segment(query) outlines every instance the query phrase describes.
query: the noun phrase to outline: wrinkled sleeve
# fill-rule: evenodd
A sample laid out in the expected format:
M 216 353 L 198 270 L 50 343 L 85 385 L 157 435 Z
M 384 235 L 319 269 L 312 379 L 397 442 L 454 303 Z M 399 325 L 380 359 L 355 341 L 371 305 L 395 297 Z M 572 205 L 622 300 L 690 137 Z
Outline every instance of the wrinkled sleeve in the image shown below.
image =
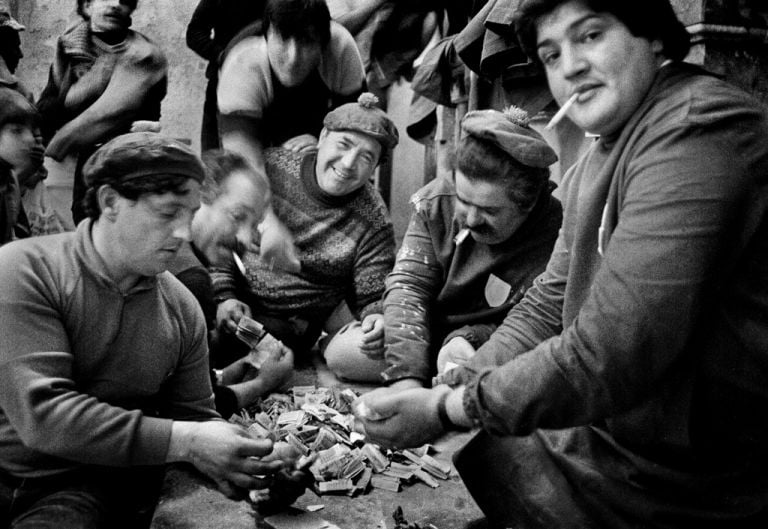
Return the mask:
M 167 63 L 165 56 L 153 45 L 150 51 L 144 50 L 134 53 L 130 51 L 118 62 L 102 95 L 85 110 L 59 129 L 49 143 L 46 154 L 58 160 L 87 146 L 94 145 L 102 141 L 118 130 L 127 128 L 131 122 L 139 118 L 144 104 L 156 91 L 158 86 L 162 87 L 160 100 L 165 94 Z M 151 103 L 159 109 L 159 102 L 155 100 Z
M 340 96 L 352 96 L 360 93 L 364 87 L 365 75 L 363 63 L 357 46 L 351 34 L 342 26 L 333 20 L 331 26 L 331 41 L 323 53 L 319 69 L 322 77 L 333 94 Z
M 413 212 L 393 270 L 386 280 L 386 291 L 384 299 L 385 345 L 385 359 L 388 365 L 383 374 L 384 381 L 391 382 L 406 378 L 415 378 L 427 382 L 430 378 L 431 372 L 429 358 L 429 351 L 431 339 L 430 322 L 432 305 L 441 285 L 442 277 L 442 269 L 436 257 L 427 222 L 420 214 L 418 207 Z
M 21 268 L 12 262 L 31 260 L 15 251 L 0 252 L 0 320 L 2 324 L 0 335 L 0 406 L 23 443 L 32 450 L 82 463 L 115 466 L 164 464 L 171 432 L 171 420 L 144 416 L 140 410 L 128 410 L 110 405 L 78 390 L 73 378 L 73 359 L 68 334 L 61 320 L 58 286 L 46 267 L 30 264 Z
M 217 98 L 219 112 L 223 117 L 230 116 L 239 116 L 260 120 L 273 97 L 266 44 L 262 37 L 249 37 L 239 43 L 228 53 L 220 70 Z
M 678 359 L 690 337 L 707 289 L 714 287 L 727 240 L 740 233 L 742 224 L 733 224 L 743 209 L 750 154 L 756 152 L 751 134 L 755 115 L 733 113 L 728 122 L 695 124 L 685 121 L 648 133 L 633 146 L 635 154 L 624 166 L 623 202 L 601 264 L 575 319 L 563 332 L 531 348 L 531 344 L 545 337 L 531 322 L 554 320 L 554 313 L 541 314 L 542 293 L 550 290 L 562 292 L 567 266 L 566 251 L 561 236 L 551 263 L 522 304 L 514 310 L 484 349 L 482 357 L 502 366 L 482 369 L 466 390 L 465 411 L 491 432 L 502 435 L 526 435 L 538 428 L 561 428 L 589 423 L 625 412 L 649 397 Z M 507 342 L 510 346 L 508 355 L 501 353 Z M 563 298 L 558 293 L 546 303 Z M 739 123 L 739 130 L 724 123 Z

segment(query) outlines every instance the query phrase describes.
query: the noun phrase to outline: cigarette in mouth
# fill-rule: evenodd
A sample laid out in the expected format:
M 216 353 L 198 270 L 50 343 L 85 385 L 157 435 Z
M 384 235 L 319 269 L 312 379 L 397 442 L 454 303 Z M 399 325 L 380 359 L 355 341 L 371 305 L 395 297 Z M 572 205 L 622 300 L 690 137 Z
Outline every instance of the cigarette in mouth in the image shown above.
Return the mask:
M 466 228 L 461 229 L 454 238 L 454 242 L 457 246 L 461 244 L 467 237 L 470 233 L 470 229 Z
M 239 255 L 234 251 L 232 252 L 234 261 L 237 267 L 241 274 L 245 276 L 246 274 L 246 270 L 244 265 Z
M 570 97 L 556 113 L 545 127 L 545 130 L 550 130 L 553 128 L 563 119 L 570 108 L 576 101 L 580 94 L 581 93 L 577 92 Z

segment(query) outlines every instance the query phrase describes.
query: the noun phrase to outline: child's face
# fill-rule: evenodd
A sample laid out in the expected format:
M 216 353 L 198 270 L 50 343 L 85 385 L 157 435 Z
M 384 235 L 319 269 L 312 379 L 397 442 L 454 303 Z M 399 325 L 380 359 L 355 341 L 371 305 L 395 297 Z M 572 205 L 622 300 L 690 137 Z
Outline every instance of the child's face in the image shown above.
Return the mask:
M 0 130 L 0 158 L 11 165 L 16 172 L 21 171 L 33 162 L 38 144 L 34 129 L 30 125 L 18 123 L 6 123 Z

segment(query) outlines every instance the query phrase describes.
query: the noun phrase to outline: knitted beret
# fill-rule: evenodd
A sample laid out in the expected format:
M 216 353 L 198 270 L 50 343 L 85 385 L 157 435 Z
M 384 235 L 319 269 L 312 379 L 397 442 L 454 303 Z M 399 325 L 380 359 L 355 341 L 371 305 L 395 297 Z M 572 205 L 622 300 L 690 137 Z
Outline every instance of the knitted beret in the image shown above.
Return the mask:
M 190 147 L 179 141 L 161 134 L 150 132 L 136 132 L 119 136 L 102 145 L 86 162 L 83 169 L 84 181 L 89 185 L 98 180 L 103 171 L 119 175 L 121 180 L 125 181 L 148 175 L 172 175 L 185 176 L 202 183 L 206 172 L 200 159 Z
M 357 102 L 345 104 L 328 113 L 324 119 L 323 123 L 326 129 L 334 131 L 347 130 L 359 132 L 372 137 L 380 142 L 384 151 L 394 148 L 398 144 L 399 135 L 396 127 L 386 113 L 377 107 L 378 99 L 375 95 L 367 92 L 360 95 Z
M 495 145 L 519 162 L 524 165 L 537 168 L 546 168 L 558 160 L 557 155 L 541 135 L 529 127 L 529 119 L 526 112 L 511 105 L 503 112 L 492 110 L 479 110 L 468 112 L 464 117 L 461 124 L 463 132 L 479 139 L 485 140 Z

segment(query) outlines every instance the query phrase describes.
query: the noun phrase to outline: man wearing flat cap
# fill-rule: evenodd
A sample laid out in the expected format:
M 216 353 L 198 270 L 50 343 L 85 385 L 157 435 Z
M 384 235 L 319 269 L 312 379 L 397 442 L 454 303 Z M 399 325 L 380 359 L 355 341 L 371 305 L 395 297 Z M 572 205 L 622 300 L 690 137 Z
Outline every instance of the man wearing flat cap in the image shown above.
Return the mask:
M 511 108 L 504 113 L 493 110 L 472 111 L 462 121 L 463 137 L 458 145 L 455 158 L 455 182 L 444 178 L 433 180 L 411 198 L 414 209 L 393 272 L 387 277 L 384 304 L 386 370 L 381 374 L 395 388 L 428 386 L 436 372 L 468 359 L 483 344 L 544 268 L 550 254 L 562 220 L 562 205 L 550 194 L 554 186 L 549 180 L 549 166 L 558 159 L 550 146 L 528 126 L 527 116 L 522 110 Z
M 325 116 L 317 153 L 302 154 L 279 148 L 266 150 L 266 170 L 272 189 L 272 205 L 277 217 L 292 233 L 301 265 L 298 271 L 280 270 L 256 251 L 245 254 L 245 281 L 239 281 L 235 269 L 213 274 L 214 291 L 219 301 L 218 316 L 219 327 L 234 332 L 241 315 L 248 315 L 261 322 L 269 332 L 293 350 L 295 356 L 302 357 L 312 348 L 323 330 L 329 334 L 324 354 L 331 369 L 343 377 L 353 379 L 377 378 L 382 366 L 381 359 L 370 360 L 360 349 L 381 350 L 383 343 L 381 303 L 385 277 L 393 266 L 395 245 L 392 226 L 381 198 L 370 182 L 376 167 L 398 142 L 398 132 L 391 120 L 375 106 L 376 98 L 371 94 L 362 94 L 357 102 L 342 105 Z
M 0 526 L 76 528 L 147 527 L 154 508 L 165 462 L 187 461 L 212 478 L 224 493 L 234 494 L 237 488 L 264 486 L 252 476 L 272 473 L 278 464 L 262 463 L 249 456 L 265 456 L 271 449 L 271 442 L 252 440 L 243 429 L 217 419 L 209 375 L 205 326 L 201 309 L 191 294 L 166 269 L 189 236 L 190 220 L 199 203 L 200 185 L 204 174 L 201 162 L 187 146 L 155 133 L 134 133 L 115 138 L 97 150 L 84 167 L 87 219 L 73 232 L 11 242 L 0 249 Z

